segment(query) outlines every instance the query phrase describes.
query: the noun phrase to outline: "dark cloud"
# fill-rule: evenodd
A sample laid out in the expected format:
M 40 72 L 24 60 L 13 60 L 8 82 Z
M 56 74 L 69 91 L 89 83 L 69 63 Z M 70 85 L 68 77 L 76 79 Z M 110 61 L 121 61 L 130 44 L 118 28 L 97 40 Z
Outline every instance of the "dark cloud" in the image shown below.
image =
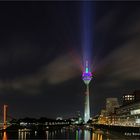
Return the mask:
M 69 54 L 65 54 L 67 55 L 61 56 L 55 59 L 52 63 L 47 66 L 46 71 L 46 76 L 48 83 L 53 84 L 59 84 L 66 81 L 71 79 L 77 76 L 81 72 L 80 70 L 80 66 L 76 65 L 76 64 L 72 59 Z
M 119 21 L 123 23 L 119 26 L 119 30 L 115 33 L 116 29 L 112 30 L 112 36 L 108 40 L 111 42 L 116 40 L 116 37 L 119 42 L 119 44 L 117 41 L 115 45 L 113 42 L 114 48 L 112 46 L 108 54 L 101 60 L 102 62 L 98 64 L 97 69 L 97 74 L 104 82 L 101 81 L 102 85 L 112 87 L 121 87 L 127 80 L 127 84 L 129 82 L 140 80 L 139 71 L 140 70 L 139 65 L 140 64 L 139 59 L 139 55 L 140 51 L 139 47 L 140 43 L 139 38 L 140 38 L 139 33 L 140 33 L 139 28 L 140 27 L 138 23 L 139 23 L 138 13 L 140 13 L 140 10 L 136 9 L 135 10 L 130 7 L 129 7 L 132 11 L 128 14 L 130 14 L 128 18 L 128 16 L 126 16 L 125 20 Z M 114 18 L 118 19 L 120 16 L 122 10 L 120 9 L 121 10 L 117 10 L 117 16 L 115 16 L 116 14 L 116 10 L 113 10 L 115 11 L 110 14 L 114 17 L 109 19 L 107 18 L 111 16 L 108 13 L 103 19 L 104 19 L 102 24 L 103 26 L 107 21 L 109 26 L 111 24 L 111 28 L 116 26 L 112 26 L 113 24 L 109 22 Z M 128 8 L 128 7 L 124 7 L 124 10 Z M 108 27 L 107 27 L 107 32 L 110 28 Z M 115 39 L 115 40 L 111 38 L 114 37 Z M 100 25 L 99 28 L 100 30 Z
M 12 79 L 6 80 L 8 81 L 1 80 L 1 83 L 0 90 L 4 89 L 15 90 L 16 90 L 22 93 L 33 94 L 40 93 L 42 92 L 41 85 L 43 84 L 47 86 L 48 84 L 48 86 L 52 84 L 52 85 L 61 84 L 78 76 L 81 71 L 80 70 L 79 66 L 71 59 L 70 54 L 67 54 L 59 56 L 52 61 L 52 62 L 45 66 L 41 67 L 40 68 L 37 72 L 29 75 L 16 77 Z M 26 55 L 23 53 L 27 53 L 28 55 L 28 52 L 24 52 L 22 51 L 26 48 L 22 48 L 24 49 L 19 51 L 17 52 L 20 53 L 20 57 L 22 57 Z M 19 58 L 18 56 L 16 56 L 18 59 L 15 60 L 19 60 Z M 27 50 L 29 51 L 28 48 Z M 23 56 L 21 55 L 24 54 Z
M 111 87 L 114 86 L 118 86 L 122 85 L 125 81 L 135 81 L 140 80 L 140 76 L 139 72 L 140 68 L 140 63 L 139 61 L 140 57 L 139 55 L 140 49 L 139 47 L 140 43 L 139 39 L 134 39 L 129 41 L 125 44 L 112 52 L 104 61 L 104 65 L 105 66 L 101 67 L 101 73 L 98 74 L 105 77 L 106 77 L 106 82 L 105 80 L 104 86 L 110 85 Z

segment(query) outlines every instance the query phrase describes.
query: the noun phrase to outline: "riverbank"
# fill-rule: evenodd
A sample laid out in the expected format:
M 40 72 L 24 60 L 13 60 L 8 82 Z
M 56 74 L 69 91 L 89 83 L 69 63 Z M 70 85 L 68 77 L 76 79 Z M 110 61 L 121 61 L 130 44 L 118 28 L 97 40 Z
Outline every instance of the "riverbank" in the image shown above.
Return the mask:
M 94 124 L 94 126 L 95 128 L 104 129 L 111 131 L 116 131 L 117 132 L 129 134 L 130 132 L 130 134 L 133 133 L 135 135 L 139 135 L 140 137 L 140 127 L 128 126 L 124 126 L 110 125 L 96 124 Z

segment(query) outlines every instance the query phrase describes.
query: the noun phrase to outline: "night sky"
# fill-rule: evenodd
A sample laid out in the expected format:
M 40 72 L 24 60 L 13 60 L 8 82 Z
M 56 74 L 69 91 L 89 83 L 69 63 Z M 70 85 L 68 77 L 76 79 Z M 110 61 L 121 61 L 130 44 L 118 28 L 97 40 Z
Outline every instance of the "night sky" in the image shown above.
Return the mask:
M 87 5 L 91 9 L 86 13 L 83 10 L 83 2 L 49 2 L 0 2 L 0 107 L 2 111 L 3 104 L 8 104 L 9 108 L 8 114 L 13 117 L 19 118 L 20 117 L 50 117 L 54 118 L 58 116 L 69 117 L 75 116 L 77 111 L 81 111 L 83 115 L 84 107 L 84 98 L 85 86 L 82 80 L 82 76 L 81 65 L 83 61 L 83 53 L 90 53 L 93 78 L 90 84 L 90 94 L 91 116 L 98 114 L 101 108 L 105 107 L 105 99 L 108 97 L 116 97 L 121 98 L 122 94 L 132 92 L 136 89 L 140 89 L 140 17 L 140 2 L 88 2 Z M 85 33 L 83 29 L 84 25 L 83 16 L 84 14 L 90 14 L 90 28 L 91 34 L 90 39 L 91 43 L 89 48 L 87 45 L 87 52 L 83 52 L 83 37 Z

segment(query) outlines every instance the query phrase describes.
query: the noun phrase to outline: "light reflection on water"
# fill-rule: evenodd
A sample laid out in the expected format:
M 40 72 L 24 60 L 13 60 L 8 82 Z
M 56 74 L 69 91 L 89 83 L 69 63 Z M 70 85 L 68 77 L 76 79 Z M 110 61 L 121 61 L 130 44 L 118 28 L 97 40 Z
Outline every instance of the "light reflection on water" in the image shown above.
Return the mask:
M 82 130 L 76 130 L 76 138 L 75 136 L 76 140 L 80 140 L 81 138 L 81 136 Z
M 3 136 L 2 140 L 8 140 L 7 136 L 6 131 L 3 132 Z
M 48 140 L 49 136 L 49 131 L 46 131 L 46 139 Z
M 28 136 L 29 138 L 30 136 L 30 132 L 25 129 L 19 129 L 18 132 L 18 139 L 21 140 L 26 140 Z
M 36 131 L 31 131 L 24 129 L 19 129 L 18 132 L 12 131 L 14 132 L 8 132 L 4 131 L 2 135 L 2 140 L 15 139 L 21 140 L 34 139 L 42 139 L 51 140 L 56 139 L 54 140 L 59 139 L 63 139 L 67 140 L 71 139 L 80 140 L 105 140 L 103 139 L 109 140 L 113 140 L 114 138 L 106 134 L 104 133 L 106 132 L 100 131 L 92 131 L 94 132 L 87 130 L 80 130 L 82 129 L 74 130 L 63 130 L 47 131 L 43 131 L 45 132 L 40 134 L 42 135 L 37 134 L 40 132 Z M 122 139 L 122 137 L 117 134 L 116 136 L 115 134 L 115 138 L 118 137 L 118 139 Z M 13 139 L 13 134 L 16 133 L 15 137 Z M 126 138 L 130 140 L 132 138 Z
M 90 140 L 91 139 L 90 136 L 90 132 L 87 130 L 85 130 L 84 133 L 84 140 Z
M 91 132 L 88 130 L 84 130 L 84 140 L 103 140 L 103 136 L 102 133 L 97 133 L 93 132 L 91 136 Z M 81 138 L 82 130 L 77 130 L 76 133 L 76 140 L 81 140 L 82 136 Z

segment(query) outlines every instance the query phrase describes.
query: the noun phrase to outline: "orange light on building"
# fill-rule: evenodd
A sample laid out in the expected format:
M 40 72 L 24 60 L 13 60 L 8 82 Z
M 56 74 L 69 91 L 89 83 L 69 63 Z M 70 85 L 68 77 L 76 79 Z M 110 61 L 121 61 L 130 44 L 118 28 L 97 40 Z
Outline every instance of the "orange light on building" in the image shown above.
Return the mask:
M 4 105 L 4 114 L 3 118 L 4 116 L 3 120 L 4 118 L 3 123 L 3 129 L 6 129 L 7 127 L 7 111 L 8 105 Z

